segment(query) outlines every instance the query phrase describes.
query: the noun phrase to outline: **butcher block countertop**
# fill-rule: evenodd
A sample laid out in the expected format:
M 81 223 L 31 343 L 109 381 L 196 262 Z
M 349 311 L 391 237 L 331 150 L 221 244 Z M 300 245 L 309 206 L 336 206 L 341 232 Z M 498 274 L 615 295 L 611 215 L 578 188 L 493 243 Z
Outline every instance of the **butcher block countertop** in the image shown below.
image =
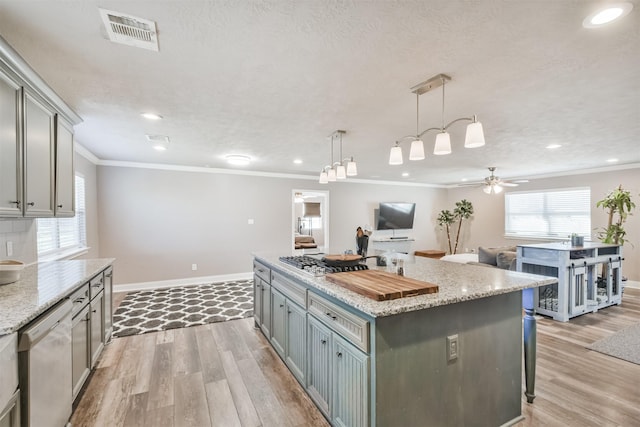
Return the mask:
M 8 334 L 16 331 L 22 327 L 70 294 L 88 280 L 113 263 L 113 258 L 99 259 L 51 261 L 28 265 L 22 272 L 20 280 L 14 283 L 0 286 L 0 335 Z
M 438 286 L 438 292 L 420 295 L 380 301 L 361 295 L 329 281 L 323 276 L 315 277 L 278 260 L 280 254 L 253 253 L 254 257 L 259 261 L 304 283 L 311 288 L 327 294 L 372 317 L 384 317 L 406 312 L 420 310 L 493 296 L 556 283 L 557 278 L 510 271 L 488 267 L 462 264 L 421 257 L 407 256 L 404 263 L 404 277 L 430 283 Z M 376 267 L 374 259 L 367 259 L 368 269 L 385 271 L 386 267 Z

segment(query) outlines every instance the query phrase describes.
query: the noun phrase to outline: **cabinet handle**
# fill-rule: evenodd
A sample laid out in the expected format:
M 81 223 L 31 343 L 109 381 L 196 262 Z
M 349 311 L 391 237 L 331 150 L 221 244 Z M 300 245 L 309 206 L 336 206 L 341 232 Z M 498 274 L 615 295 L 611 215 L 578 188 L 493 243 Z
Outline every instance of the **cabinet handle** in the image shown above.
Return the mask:
M 79 303 L 83 302 L 85 298 L 78 298 L 73 301 L 75 303 Z
M 284 307 L 284 304 L 279 304 L 279 306 L 280 308 Z
M 257 289 L 258 288 L 261 288 L 262 286 L 260 284 L 256 284 Z
M 56 206 L 58 207 L 56 208 L 61 208 L 64 206 L 61 204 Z
M 92 309 L 92 313 L 96 313 L 97 311 L 97 309 L 93 310 Z
M 20 201 L 18 200 L 16 201 L 9 201 L 9 204 L 15 204 L 18 209 L 20 206 Z
M 102 284 L 102 282 L 100 282 L 97 284 L 92 285 L 93 288 L 96 288 L 101 286 Z
M 339 359 L 340 358 L 342 357 L 342 353 L 341 352 L 337 352 L 336 355 Z
M 291 314 L 293 312 L 290 310 L 288 310 L 288 314 Z
M 35 202 L 29 202 L 28 201 L 27 206 L 33 206 L 31 207 L 35 206 Z
M 321 342 L 322 345 L 326 345 L 326 342 L 328 342 L 324 339 L 322 339 Z

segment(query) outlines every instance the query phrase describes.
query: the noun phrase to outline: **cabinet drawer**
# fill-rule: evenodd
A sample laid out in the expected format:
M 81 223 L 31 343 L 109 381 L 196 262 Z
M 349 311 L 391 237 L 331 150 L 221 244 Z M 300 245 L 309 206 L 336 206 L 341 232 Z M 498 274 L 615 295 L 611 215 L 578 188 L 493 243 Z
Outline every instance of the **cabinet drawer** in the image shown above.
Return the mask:
M 288 298 L 293 301 L 306 308 L 307 293 L 306 288 L 281 274 L 272 271 L 271 276 L 271 285 L 276 288 Z
M 70 298 L 72 303 L 72 317 L 75 317 L 88 303 L 90 299 L 89 296 L 89 283 L 85 283 L 78 289 L 72 294 Z
M 365 352 L 369 353 L 369 331 L 370 325 L 368 321 L 344 309 L 322 297 L 312 292 L 309 292 L 308 299 L 308 311 L 313 314 L 320 320 L 335 331 L 347 339 L 356 346 Z
M 94 299 L 104 288 L 104 281 L 103 274 L 101 273 L 95 277 L 90 281 L 89 286 L 89 291 L 90 299 Z
M 270 268 L 266 266 L 258 261 L 254 260 L 253 263 L 253 272 L 263 280 L 268 283 L 270 283 L 270 278 L 271 272 Z

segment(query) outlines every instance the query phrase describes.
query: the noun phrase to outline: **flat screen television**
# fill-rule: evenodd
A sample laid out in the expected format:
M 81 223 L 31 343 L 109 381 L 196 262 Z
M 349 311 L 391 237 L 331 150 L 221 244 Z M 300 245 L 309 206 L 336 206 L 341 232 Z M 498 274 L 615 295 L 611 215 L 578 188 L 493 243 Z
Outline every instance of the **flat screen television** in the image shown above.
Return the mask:
M 414 220 L 415 210 L 415 203 L 391 202 L 380 202 L 376 224 L 376 230 L 412 229 Z

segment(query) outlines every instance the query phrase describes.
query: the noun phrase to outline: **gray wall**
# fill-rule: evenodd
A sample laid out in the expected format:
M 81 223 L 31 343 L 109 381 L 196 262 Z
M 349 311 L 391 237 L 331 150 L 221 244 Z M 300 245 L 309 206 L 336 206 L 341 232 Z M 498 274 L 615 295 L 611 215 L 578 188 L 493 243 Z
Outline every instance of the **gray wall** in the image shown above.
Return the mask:
M 627 233 L 627 238 L 632 244 L 626 243 L 623 250 L 625 260 L 623 264 L 623 275 L 634 281 L 640 281 L 640 168 L 619 171 L 574 175 L 542 179 L 537 179 L 508 191 L 520 191 L 578 187 L 591 187 L 592 214 L 591 223 L 594 230 L 592 237 L 596 241 L 597 229 L 606 226 L 608 218 L 605 210 L 596 207 L 596 202 L 604 198 L 607 193 L 616 188 L 621 184 L 624 189 L 631 191 L 632 199 L 636 205 L 635 214 L 630 216 L 624 226 Z M 448 194 L 450 206 L 460 199 L 467 199 L 473 203 L 475 213 L 467 231 L 467 241 L 464 245 L 471 248 L 483 246 L 515 245 L 519 243 L 538 243 L 534 241 L 527 241 L 504 238 L 504 194 L 494 195 L 487 195 L 478 188 L 468 187 L 450 189 Z
M 355 250 L 355 230 L 366 223 L 373 224 L 373 209 L 382 201 L 409 201 L 417 203 L 416 224 L 411 236 L 415 238 L 414 248 L 432 248 L 437 244 L 434 217 L 435 210 L 446 201 L 446 190 L 420 187 L 363 184 L 344 182 L 322 186 L 314 181 L 267 177 L 107 166 L 98 166 L 98 204 L 100 208 L 100 256 L 116 258 L 115 282 L 121 284 L 251 272 L 251 252 L 262 251 L 286 254 L 291 252 L 292 224 L 292 189 L 329 190 L 330 228 L 330 251 Z M 198 271 L 191 271 L 191 264 L 198 264 Z M 248 225 L 248 219 L 254 219 L 254 225 Z

